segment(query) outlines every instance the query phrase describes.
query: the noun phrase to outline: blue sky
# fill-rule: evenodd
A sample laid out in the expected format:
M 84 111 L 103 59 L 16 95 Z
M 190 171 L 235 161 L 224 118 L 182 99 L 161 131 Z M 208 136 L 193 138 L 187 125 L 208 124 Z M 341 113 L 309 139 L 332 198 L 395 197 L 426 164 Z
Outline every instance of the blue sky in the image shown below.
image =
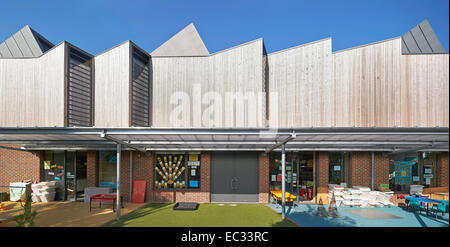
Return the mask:
M 428 19 L 445 49 L 449 51 L 449 0 L 437 0 L 419 1 L 415 0 L 329 1 L 312 0 L 284 1 L 280 0 L 238 1 L 233 0 L 215 1 L 211 0 L 157 1 L 140 0 L 128 1 L 86 0 L 68 1 L 4 0 L 1 5 L 0 24 L 0 43 L 27 24 L 55 44 L 65 40 L 94 55 L 130 39 L 149 53 L 191 22 L 195 24 L 208 49 L 212 53 L 262 37 L 269 53 L 331 36 L 334 51 L 395 37 L 402 35 L 425 19 Z

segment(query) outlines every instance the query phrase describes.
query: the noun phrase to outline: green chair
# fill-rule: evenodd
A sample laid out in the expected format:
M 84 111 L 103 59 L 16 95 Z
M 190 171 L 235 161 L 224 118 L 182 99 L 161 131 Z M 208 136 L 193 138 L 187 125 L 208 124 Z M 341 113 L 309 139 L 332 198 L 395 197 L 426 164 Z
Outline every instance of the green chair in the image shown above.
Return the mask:
M 442 217 L 443 216 L 447 213 L 449 213 L 449 201 L 443 201 L 442 203 L 436 204 L 433 205 L 432 210 L 434 214 L 434 215 L 436 218 L 438 213 L 442 213 Z
M 389 184 L 380 184 L 379 188 L 377 189 L 380 191 L 387 192 L 385 191 L 390 191 L 389 186 Z

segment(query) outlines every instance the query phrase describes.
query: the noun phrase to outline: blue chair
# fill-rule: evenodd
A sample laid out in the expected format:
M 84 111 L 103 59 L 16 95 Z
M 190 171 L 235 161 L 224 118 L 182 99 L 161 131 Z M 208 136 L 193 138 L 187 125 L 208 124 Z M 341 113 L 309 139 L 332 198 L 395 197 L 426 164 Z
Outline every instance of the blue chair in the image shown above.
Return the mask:
M 436 218 L 438 213 L 442 213 L 442 217 L 443 216 L 447 213 L 449 213 L 449 201 L 443 201 L 442 203 L 436 204 L 433 205 L 432 210 L 434 214 L 434 215 Z

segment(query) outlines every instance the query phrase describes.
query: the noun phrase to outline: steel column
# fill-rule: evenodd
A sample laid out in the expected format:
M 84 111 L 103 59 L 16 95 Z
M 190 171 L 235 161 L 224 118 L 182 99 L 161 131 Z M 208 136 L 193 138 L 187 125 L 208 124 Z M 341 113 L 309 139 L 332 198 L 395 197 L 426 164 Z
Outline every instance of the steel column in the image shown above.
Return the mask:
M 116 180 L 117 185 L 116 194 L 116 214 L 117 212 L 116 220 L 120 220 L 120 208 L 121 210 L 120 203 L 120 174 L 121 156 L 121 144 L 117 144 L 117 163 L 116 161 L 117 167 L 117 173 L 116 175 L 117 181 Z
M 374 190 L 374 170 L 375 172 L 374 166 L 375 168 L 374 159 L 374 152 L 371 152 L 371 190 Z
M 285 164 L 285 144 L 282 144 L 282 182 L 281 180 L 282 186 L 282 219 L 284 222 L 285 218 L 285 195 L 286 191 L 285 184 L 286 181 L 285 176 L 286 169 Z
M 129 191 L 130 199 L 128 200 L 132 201 L 131 200 L 133 185 L 133 179 L 132 181 L 133 175 L 133 164 L 132 159 L 133 155 L 131 154 L 134 152 L 130 151 L 130 161 L 129 165 L 130 169 L 130 180 L 129 178 L 130 183 L 130 187 Z

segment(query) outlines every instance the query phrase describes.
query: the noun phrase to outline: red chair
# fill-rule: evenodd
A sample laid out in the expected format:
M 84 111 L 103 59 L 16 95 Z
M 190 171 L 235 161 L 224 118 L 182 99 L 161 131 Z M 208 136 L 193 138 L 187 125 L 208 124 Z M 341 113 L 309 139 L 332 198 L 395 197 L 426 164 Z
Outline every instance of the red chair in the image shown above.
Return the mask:
M 303 189 L 300 189 L 300 196 L 304 196 L 305 192 Z

